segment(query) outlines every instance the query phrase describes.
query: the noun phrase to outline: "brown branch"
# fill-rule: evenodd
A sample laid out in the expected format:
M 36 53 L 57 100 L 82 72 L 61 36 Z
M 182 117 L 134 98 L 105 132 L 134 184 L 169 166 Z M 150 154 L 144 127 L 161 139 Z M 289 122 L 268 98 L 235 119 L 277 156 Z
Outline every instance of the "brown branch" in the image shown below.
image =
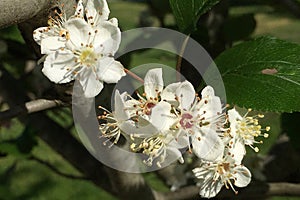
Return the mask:
M 36 99 L 38 100 L 34 100 L 27 102 L 23 105 L 15 106 L 12 108 L 8 110 L 1 112 L 0 113 L 0 121 L 5 121 L 21 115 L 28 114 L 45 110 L 52 108 L 61 106 L 65 106 L 67 104 L 59 100 L 54 100 L 40 99 Z
M 60 171 L 52 165 L 49 163 L 37 157 L 33 156 L 32 155 L 29 159 L 33 160 L 47 167 L 55 173 L 66 178 L 73 179 L 85 180 L 89 180 L 88 178 L 81 176 L 76 176 L 71 174 L 67 174 Z
M 159 200 L 159 194 L 152 190 L 145 182 L 141 174 L 131 174 L 122 172 L 118 172 L 114 170 L 104 166 L 90 154 L 87 150 L 78 140 L 74 138 L 70 132 L 54 121 L 45 114 L 41 112 L 36 112 L 23 119 L 22 115 L 19 119 L 24 123 L 29 124 L 38 132 L 38 136 L 69 162 L 86 177 L 92 181 L 96 185 L 123 200 L 137 199 L 133 197 L 148 197 L 144 200 Z M 18 81 L 5 70 L 3 68 L 2 75 L 0 78 L 0 94 L 9 105 L 11 107 L 29 99 L 26 94 L 19 81 Z M 110 175 L 114 174 L 113 179 Z
M 17 24 L 27 20 L 37 15 L 37 14 L 46 10 L 49 8 L 50 1 L 48 0 L 1 0 L 0 3 L 1 12 L 0 13 L 0 28 L 1 28 L 15 24 Z

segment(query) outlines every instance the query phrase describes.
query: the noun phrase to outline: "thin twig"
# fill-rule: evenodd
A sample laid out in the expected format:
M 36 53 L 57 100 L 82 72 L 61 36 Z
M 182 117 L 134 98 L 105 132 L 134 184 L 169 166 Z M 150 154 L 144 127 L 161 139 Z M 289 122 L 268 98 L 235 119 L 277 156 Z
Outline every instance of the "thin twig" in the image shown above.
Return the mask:
M 36 100 L 35 100 L 27 102 L 23 105 L 16 106 L 8 110 L 1 112 L 0 113 L 0 121 L 5 121 L 21 115 L 33 113 L 45 110 L 56 107 L 64 106 L 67 104 L 59 100 L 52 100 L 42 99 L 38 99 Z
M 189 38 L 190 38 L 190 33 L 185 39 L 181 47 L 178 57 L 176 67 L 177 74 L 176 75 L 176 80 L 179 81 L 181 80 L 181 74 L 180 74 L 182 62 L 182 57 L 186 48 Z
M 90 180 L 86 177 L 80 176 L 76 176 L 71 174 L 67 174 L 60 171 L 52 165 L 49 163 L 41 159 L 34 156 L 31 156 L 30 159 L 35 161 L 47 167 L 53 171 L 55 173 L 66 178 L 74 179 L 85 180 Z
M 124 69 L 125 73 L 126 73 L 131 76 L 135 79 L 143 84 L 144 82 L 144 80 L 134 73 L 129 70 L 125 68 Z

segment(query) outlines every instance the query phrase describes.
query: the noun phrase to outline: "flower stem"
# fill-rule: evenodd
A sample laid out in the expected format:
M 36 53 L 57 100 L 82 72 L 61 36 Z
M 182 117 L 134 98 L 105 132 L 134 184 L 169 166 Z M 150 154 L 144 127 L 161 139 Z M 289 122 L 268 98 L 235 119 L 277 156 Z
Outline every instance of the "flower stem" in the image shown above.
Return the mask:
M 144 80 L 134 73 L 129 70 L 125 68 L 124 69 L 125 73 L 126 73 L 135 79 L 143 84 L 144 82 Z
M 178 56 L 176 67 L 177 75 L 176 74 L 176 79 L 177 81 L 181 81 L 180 70 L 181 72 L 182 57 L 187 45 L 188 41 L 190 37 L 190 34 L 188 35 L 187 36 L 183 42 L 182 46 L 181 47 L 180 52 Z

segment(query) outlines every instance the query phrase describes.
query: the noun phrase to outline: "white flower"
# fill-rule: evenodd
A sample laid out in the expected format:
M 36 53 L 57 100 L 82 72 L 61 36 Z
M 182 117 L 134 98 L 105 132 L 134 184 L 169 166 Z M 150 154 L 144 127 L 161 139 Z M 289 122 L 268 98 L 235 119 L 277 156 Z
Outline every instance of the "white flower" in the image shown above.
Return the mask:
M 131 112 L 131 116 L 138 116 L 143 117 L 147 120 L 151 114 L 152 109 L 156 106 L 156 104 L 160 102 L 160 95 L 163 89 L 164 84 L 163 82 L 162 73 L 162 69 L 160 68 L 156 68 L 148 71 L 144 79 L 144 93 L 143 95 L 137 94 L 140 100 L 132 99 L 126 102 L 128 108 Z
M 228 117 L 230 124 L 230 134 L 236 141 L 234 142 L 240 142 L 243 146 L 246 145 L 250 146 L 255 152 L 259 152 L 259 148 L 254 146 L 253 145 L 257 143 L 262 143 L 262 141 L 255 141 L 256 137 L 262 136 L 266 138 L 268 137 L 268 135 L 265 131 L 269 132 L 270 128 L 271 127 L 267 127 L 263 130 L 260 124 L 259 126 L 258 119 L 259 118 L 263 118 L 264 116 L 260 114 L 251 117 L 246 115 L 252 110 L 248 108 L 248 112 L 243 116 L 241 116 L 234 108 L 228 111 Z M 246 153 L 245 147 L 243 150 L 244 154 Z
M 219 97 L 215 96 L 213 88 L 209 86 L 205 87 L 202 91 L 202 99 L 195 98 L 195 92 L 191 83 L 186 81 L 178 85 L 175 92 L 179 105 L 177 114 L 179 120 L 177 126 L 174 128 L 177 128 L 179 137 L 183 134 L 187 135 L 191 137 L 191 141 L 192 149 L 196 156 L 204 160 L 213 161 L 223 156 L 224 146 L 223 142 L 219 135 L 222 130 L 225 120 L 224 116 L 222 113 L 222 106 Z
M 116 18 L 108 21 L 109 10 L 106 1 L 98 0 L 88 0 L 85 10 L 82 4 L 82 0 L 79 0 L 74 16 L 73 14 L 68 20 L 60 7 L 61 13 L 57 11 L 54 18 L 50 17 L 48 27 L 42 27 L 35 30 L 33 36 L 36 42 L 41 45 L 41 54 L 47 54 L 42 71 L 50 80 L 56 83 L 66 83 L 78 78 L 83 88 L 86 97 L 93 97 L 100 93 L 103 87 L 103 82 L 110 83 L 116 83 L 125 73 L 121 64 L 112 58 L 120 45 L 121 35 Z
M 133 134 L 132 137 L 135 141 L 138 138 L 144 138 L 141 142 L 137 143 L 135 142 L 131 144 L 131 150 L 135 152 L 141 152 L 149 157 L 145 160 L 143 162 L 149 166 L 151 166 L 155 160 L 155 164 L 159 167 L 164 163 L 166 159 L 178 159 L 182 163 L 184 162 L 180 150 L 181 149 L 187 146 L 188 138 L 183 137 L 179 139 L 175 138 L 174 133 L 170 130 L 170 126 L 174 123 L 174 119 L 170 117 L 171 104 L 163 101 L 157 104 L 152 110 L 149 122 L 144 127 L 140 127 L 137 129 L 137 133 Z
M 65 43 L 70 39 L 70 35 L 68 30 L 66 26 L 65 28 L 65 23 L 69 20 L 76 18 L 83 18 L 83 9 L 82 0 L 79 0 L 76 9 L 74 16 L 73 14 L 68 20 L 65 13 L 64 14 L 63 5 L 60 5 L 60 11 L 55 10 L 55 16 L 53 17 L 50 16 L 48 22 L 48 27 L 40 27 L 33 31 L 33 38 L 40 46 L 41 44 L 41 54 L 47 54 L 65 47 Z
M 123 130 L 127 130 L 128 125 L 129 126 L 134 126 L 130 124 L 129 118 L 129 114 L 126 110 L 124 100 L 125 102 L 126 97 L 126 93 L 123 93 L 121 96 L 118 90 L 115 91 L 114 102 L 114 110 L 112 113 L 106 109 L 100 106 L 99 107 L 99 108 L 104 110 L 105 111 L 103 115 L 99 116 L 98 115 L 98 119 L 103 120 L 107 121 L 106 122 L 99 125 L 99 129 L 101 132 L 103 137 L 105 137 L 109 139 L 115 138 L 113 143 L 112 145 L 117 143 Z
M 65 83 L 74 79 L 75 77 L 78 78 L 82 86 L 86 97 L 93 97 L 99 94 L 103 87 L 103 82 L 110 83 L 115 83 L 120 80 L 121 77 L 125 75 L 123 68 L 123 66 L 112 57 L 119 47 L 120 37 L 120 30 L 115 26 L 110 23 L 103 23 L 99 26 L 93 28 L 82 19 L 80 18 L 76 18 L 70 20 L 65 23 L 65 27 L 69 30 L 70 37 L 66 43 L 66 47 L 51 53 L 47 56 L 44 63 L 43 72 L 50 80 L 56 83 Z
M 97 26 L 98 25 L 104 21 L 107 21 L 109 16 L 110 11 L 107 4 L 106 0 L 88 0 L 85 9 L 86 18 L 88 23 L 93 26 Z M 113 20 L 114 22 L 115 18 L 113 18 Z
M 202 162 L 200 167 L 193 169 L 193 173 L 198 180 L 197 184 L 200 188 L 199 194 L 203 197 L 207 198 L 211 198 L 217 195 L 223 186 L 224 184 L 227 189 L 231 188 L 236 194 L 238 193 L 235 189 L 233 185 L 240 187 L 246 187 L 250 183 L 251 179 L 251 173 L 246 167 L 241 164 L 241 161 L 243 157 L 239 151 L 241 146 L 235 146 L 235 144 L 231 142 L 229 149 L 225 154 L 224 159 L 219 159 L 213 162 Z

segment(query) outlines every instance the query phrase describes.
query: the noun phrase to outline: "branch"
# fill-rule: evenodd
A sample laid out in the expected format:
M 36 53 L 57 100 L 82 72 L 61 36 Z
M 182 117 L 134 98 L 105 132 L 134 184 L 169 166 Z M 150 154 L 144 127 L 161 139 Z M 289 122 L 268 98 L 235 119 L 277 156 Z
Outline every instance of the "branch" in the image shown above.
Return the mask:
M 53 100 L 41 99 L 37 99 L 39 100 L 35 100 L 27 102 L 23 105 L 16 106 L 8 110 L 1 112 L 0 113 L 0 121 L 5 121 L 10 119 L 21 115 L 28 114 L 45 110 L 52 108 L 66 105 L 67 104 L 59 100 Z
M 33 160 L 47 167 L 55 173 L 66 178 L 74 179 L 85 180 L 89 180 L 89 179 L 85 177 L 72 175 L 70 174 L 66 174 L 60 171 L 52 165 L 49 163 L 34 156 L 31 156 L 29 159 Z
M 132 174 L 121 172 L 119 172 L 104 166 L 90 154 L 87 150 L 78 140 L 74 138 L 70 132 L 54 121 L 45 114 L 41 112 L 37 112 L 30 115 L 25 118 L 20 117 L 19 119 L 24 123 L 30 124 L 38 132 L 38 136 L 69 162 L 86 177 L 92 181 L 96 185 L 109 193 L 118 197 L 123 200 L 136 199 L 135 197 L 144 197 L 144 200 L 159 200 L 159 194 L 152 190 L 145 182 L 141 174 Z M 0 92 L 5 101 L 8 102 L 10 107 L 12 107 L 21 101 L 28 100 L 26 93 L 19 85 L 23 84 L 19 82 L 4 69 L 0 78 Z
M 11 25 L 20 23 L 29 19 L 37 15 L 38 13 L 43 12 L 48 9 L 50 5 L 50 1 L 48 0 L 1 0 L 0 3 L 1 12 L 0 13 L 0 28 L 6 27 Z
M 252 184 L 245 188 L 239 190 L 239 194 L 236 195 L 230 190 L 223 189 L 217 196 L 218 199 L 223 199 L 227 198 L 232 199 L 253 199 L 264 198 L 272 196 L 300 196 L 300 184 L 288 183 L 257 183 Z M 189 186 L 182 188 L 177 191 L 164 193 L 165 199 L 168 200 L 181 200 L 194 199 L 199 198 L 199 191 L 200 189 L 196 186 Z

